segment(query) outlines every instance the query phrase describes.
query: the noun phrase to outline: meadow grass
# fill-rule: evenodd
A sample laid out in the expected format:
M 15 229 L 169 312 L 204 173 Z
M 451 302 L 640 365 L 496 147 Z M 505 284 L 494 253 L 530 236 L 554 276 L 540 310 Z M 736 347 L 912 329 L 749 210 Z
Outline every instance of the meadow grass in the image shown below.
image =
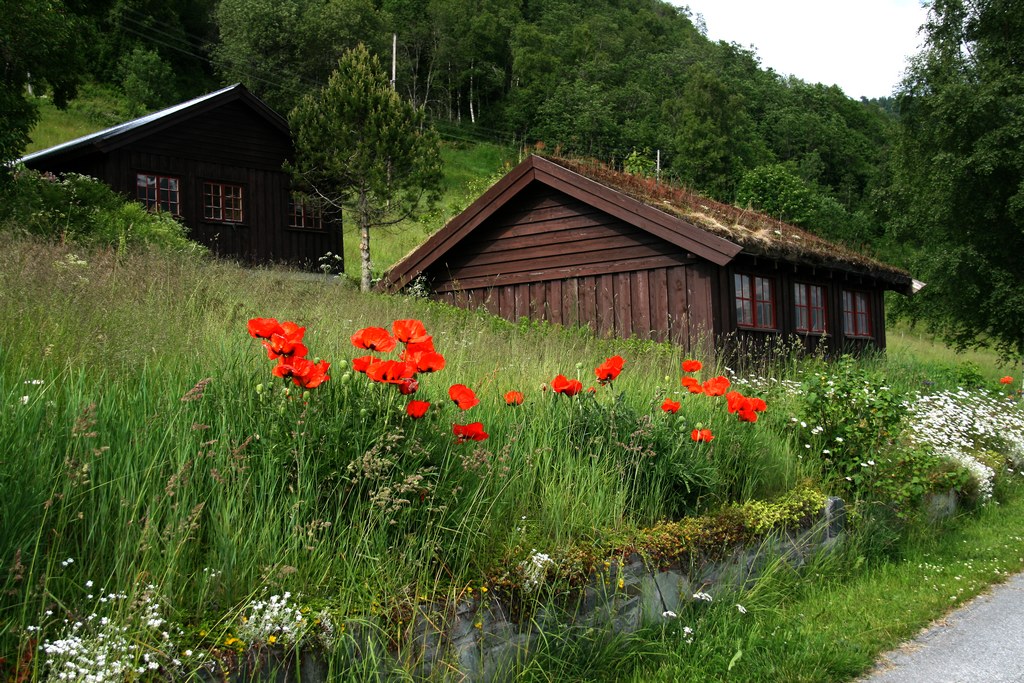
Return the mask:
M 821 483 L 821 468 L 803 453 L 793 422 L 802 410 L 798 393 L 782 382 L 828 366 L 790 362 L 763 368 L 760 384 L 743 390 L 767 399 L 770 408 L 755 425 L 740 423 L 709 396 L 690 396 L 679 383 L 680 349 L 638 340 L 602 340 L 584 332 L 528 322 L 517 324 L 415 298 L 359 294 L 343 279 L 312 278 L 274 269 L 245 270 L 226 263 L 143 251 L 125 254 L 20 239 L 0 256 L 0 316 L 20 323 L 0 329 L 0 470 L 3 564 L 10 569 L 0 583 L 0 648 L 11 662 L 30 637 L 52 643 L 67 627 L 63 619 L 83 619 L 93 609 L 98 588 L 125 593 L 113 617 L 130 623 L 131 606 L 154 600 L 183 631 L 167 635 L 182 650 L 236 645 L 253 601 L 291 591 L 306 609 L 328 608 L 336 619 L 387 625 L 415 600 L 451 601 L 537 550 L 554 553 L 627 541 L 662 519 L 711 512 L 731 502 L 772 498 L 812 479 Z M 522 678 L 599 677 L 633 670 L 668 680 L 692 675 L 687 653 L 705 647 L 719 664 L 735 638 L 753 638 L 716 603 L 711 618 L 695 611 L 680 618 L 677 630 L 581 640 L 551 632 L 534 657 L 519 663 Z M 404 413 L 405 399 L 390 387 L 375 385 L 346 365 L 359 354 L 348 339 L 359 328 L 407 318 L 422 319 L 447 361 L 441 373 L 423 376 L 416 397 L 434 403 L 424 420 L 410 420 Z M 332 361 L 331 380 L 305 395 L 271 376 L 265 351 L 245 330 L 253 317 L 287 318 L 307 327 L 308 355 Z M 798 580 L 770 579 L 742 599 L 767 612 L 812 595 Z M 463 414 L 446 397 L 447 386 L 458 382 L 475 389 L 482 404 Z M 623 374 L 607 387 L 596 383 L 593 368 L 613 353 L 626 359 Z M 480 420 L 491 435 L 486 442 L 455 443 L 450 425 Z M 596 389 L 572 399 L 552 393 L 549 382 L 560 372 Z M 714 428 L 713 444 L 693 444 L 688 435 L 697 425 Z M 685 624 L 699 624 L 701 632 L 725 634 L 686 644 Z M 523 406 L 507 407 L 501 397 L 512 388 L 527 395 Z M 665 397 L 684 403 L 677 416 L 659 410 Z M 170 651 L 158 631 L 138 639 Z M 707 358 L 706 378 L 726 370 Z M 761 631 L 750 652 L 770 647 Z M 880 371 L 887 367 L 880 357 L 864 364 Z M 46 673 L 36 656 L 32 675 Z M 788 671 L 810 665 L 795 658 Z M 845 576 L 831 567 L 822 576 Z M 919 382 L 917 368 L 905 380 Z
M 42 150 L 125 122 L 146 112 L 130 105 L 120 93 L 106 85 L 84 84 L 79 89 L 77 96 L 63 109 L 57 108 L 48 97 L 37 97 L 34 101 L 41 116 L 30 133 L 30 141 L 25 151 L 26 154 Z

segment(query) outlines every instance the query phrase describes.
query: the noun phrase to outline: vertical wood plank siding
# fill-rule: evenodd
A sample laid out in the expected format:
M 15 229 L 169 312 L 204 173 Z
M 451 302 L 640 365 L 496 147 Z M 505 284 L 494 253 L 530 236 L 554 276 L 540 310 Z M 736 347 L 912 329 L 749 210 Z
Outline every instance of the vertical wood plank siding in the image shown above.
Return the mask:
M 692 298 L 704 302 L 699 315 L 711 314 L 707 272 L 693 273 L 697 260 L 676 247 L 551 188 L 528 188 L 523 191 L 525 198 L 512 209 L 499 211 L 479 233 L 468 237 L 442 265 L 428 272 L 438 299 L 450 301 L 464 298 L 470 306 L 484 306 L 491 312 L 512 321 L 522 318 L 589 327 L 599 335 L 675 341 L 688 346 Z M 710 318 L 701 321 L 706 328 L 711 325 Z
M 285 262 L 315 269 L 326 252 L 343 253 L 340 221 L 325 218 L 323 231 L 289 228 L 288 205 L 291 183 L 281 164 L 293 154 L 289 136 L 240 101 L 232 101 L 190 119 L 159 129 L 105 153 L 95 151 L 69 162 L 57 160 L 33 165 L 41 170 L 81 172 L 96 177 L 131 199 L 136 199 L 136 174 L 142 172 L 172 175 L 180 179 L 180 218 L 188 229 L 190 238 L 203 244 L 217 254 L 249 262 Z M 205 220 L 203 209 L 203 184 L 206 180 L 243 186 L 243 222 L 236 224 Z
M 880 285 L 843 272 L 740 254 L 723 268 L 552 187 L 536 182 L 519 189 L 515 201 L 502 206 L 424 271 L 438 298 L 482 306 L 506 319 L 545 320 L 556 324 L 588 326 L 598 335 L 673 341 L 688 349 L 709 350 L 714 343 L 750 351 L 769 350 L 779 333 L 797 336 L 807 351 L 814 351 L 824 344 L 831 355 L 875 345 L 884 346 L 884 312 Z M 772 279 L 776 326 L 769 330 L 740 329 L 736 318 L 734 280 L 736 272 Z M 793 285 L 798 282 L 826 287 L 827 335 L 798 334 Z M 842 335 L 842 292 L 844 288 L 871 292 L 873 339 L 852 339 Z

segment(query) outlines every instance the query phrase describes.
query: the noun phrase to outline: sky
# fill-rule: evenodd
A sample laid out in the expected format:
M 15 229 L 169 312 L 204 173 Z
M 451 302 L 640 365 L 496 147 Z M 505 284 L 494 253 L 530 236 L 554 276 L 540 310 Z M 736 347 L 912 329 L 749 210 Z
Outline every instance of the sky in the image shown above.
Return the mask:
M 674 5 L 689 6 L 692 15 L 703 15 L 709 39 L 736 43 L 747 48 L 753 47 L 760 59 L 762 68 L 770 68 L 781 74 L 795 76 L 807 82 L 838 85 L 847 95 L 856 99 L 891 95 L 906 67 L 908 58 L 918 52 L 922 42 L 917 29 L 925 22 L 926 12 L 919 0 L 672 0 Z

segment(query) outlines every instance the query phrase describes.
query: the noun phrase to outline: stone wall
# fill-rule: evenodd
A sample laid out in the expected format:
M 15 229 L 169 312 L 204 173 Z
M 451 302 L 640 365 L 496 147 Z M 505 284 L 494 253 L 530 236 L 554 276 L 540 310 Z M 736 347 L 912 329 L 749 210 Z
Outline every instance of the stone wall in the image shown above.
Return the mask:
M 348 658 L 355 667 L 380 680 L 436 679 L 486 683 L 507 680 L 511 667 L 529 657 L 545 632 L 558 632 L 560 636 L 584 638 L 633 632 L 646 625 L 674 618 L 688 601 L 697 600 L 696 593 L 712 597 L 749 587 L 771 562 L 782 561 L 797 567 L 819 552 L 828 551 L 840 540 L 846 520 L 843 500 L 829 497 L 812 527 L 799 532 L 774 534 L 756 545 L 733 548 L 724 560 L 685 567 L 651 567 L 638 555 L 610 564 L 605 571 L 594 574 L 575 599 L 543 606 L 528 620 L 514 620 L 509 605 L 494 596 L 463 600 L 454 605 L 431 603 L 418 604 L 404 630 L 398 649 L 370 625 L 352 625 L 348 631 Z M 204 681 L 250 681 L 324 683 L 332 677 L 320 653 L 312 651 L 293 652 L 264 648 L 256 652 L 246 652 L 229 662 L 211 663 L 197 678 Z

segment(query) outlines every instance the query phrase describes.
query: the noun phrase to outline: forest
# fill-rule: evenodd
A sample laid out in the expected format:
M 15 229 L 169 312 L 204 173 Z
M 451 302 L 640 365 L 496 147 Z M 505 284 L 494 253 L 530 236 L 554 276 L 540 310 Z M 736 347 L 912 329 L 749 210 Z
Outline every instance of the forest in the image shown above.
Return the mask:
M 891 261 L 930 284 L 903 312 L 926 320 L 961 347 L 990 342 L 1012 356 L 1024 346 L 1024 297 L 1016 278 L 1024 240 L 1024 154 L 1024 74 L 1018 58 L 1024 13 L 1020 0 L 935 0 L 921 33 L 926 47 L 911 61 L 898 91 L 856 101 L 837 88 L 783 76 L 761 66 L 755 51 L 708 38 L 700 16 L 662 0 L 214 0 L 33 0 L 15 3 L 5 0 L 2 23 L 7 55 L 2 97 L 10 114 L 0 135 L 0 157 L 17 158 L 34 115 L 23 91 L 50 92 L 59 105 L 82 83 L 102 84 L 120 90 L 138 111 L 152 110 L 239 81 L 286 116 L 306 94 L 322 89 L 344 51 L 361 43 L 390 66 L 394 46 L 394 87 L 444 133 L 587 157 L 682 184 L 718 200 L 748 206 Z

